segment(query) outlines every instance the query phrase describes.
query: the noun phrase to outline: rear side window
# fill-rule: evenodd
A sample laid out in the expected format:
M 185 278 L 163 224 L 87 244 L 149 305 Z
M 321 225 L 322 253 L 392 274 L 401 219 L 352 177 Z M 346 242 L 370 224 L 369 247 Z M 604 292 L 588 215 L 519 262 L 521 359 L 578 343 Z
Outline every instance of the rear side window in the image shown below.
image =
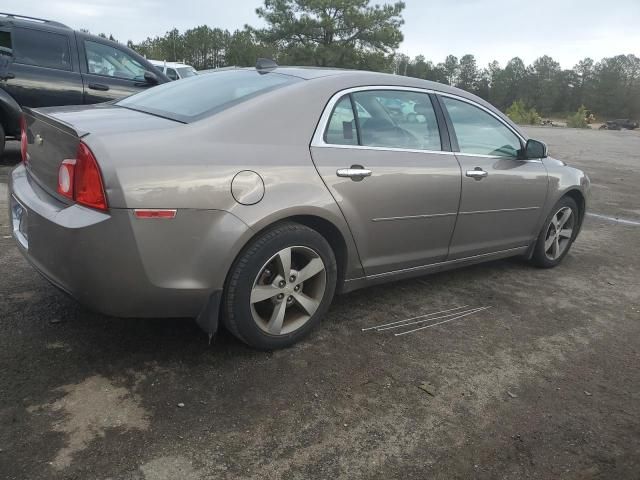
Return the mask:
M 369 146 L 415 149 L 440 151 L 441 147 L 440 137 L 435 114 L 430 98 L 428 94 L 410 91 L 380 90 L 382 91 L 363 91 L 354 93 L 353 98 L 357 106 L 357 113 L 359 121 L 361 144 Z
M 187 123 L 211 115 L 265 93 L 302 81 L 298 78 L 273 72 L 266 74 L 261 74 L 254 70 L 232 70 L 199 75 L 176 82 L 172 82 L 161 85 L 131 96 L 117 102 L 119 106 L 157 115 Z
M 13 47 L 14 61 L 17 63 L 63 70 L 72 70 L 68 37 L 64 35 L 37 30 L 27 29 L 17 27 L 13 29 Z
M 429 95 L 425 93 L 395 90 L 366 90 L 343 96 L 336 105 L 329 121 L 325 135 L 325 142 L 329 144 L 346 144 L 376 147 L 441 151 L 441 144 L 439 131 L 434 109 Z

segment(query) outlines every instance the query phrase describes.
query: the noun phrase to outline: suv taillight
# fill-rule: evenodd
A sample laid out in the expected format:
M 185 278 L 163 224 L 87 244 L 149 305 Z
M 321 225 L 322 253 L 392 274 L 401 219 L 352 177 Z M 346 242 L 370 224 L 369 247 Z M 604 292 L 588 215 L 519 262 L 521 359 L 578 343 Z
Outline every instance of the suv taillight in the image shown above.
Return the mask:
M 94 155 L 86 144 L 80 142 L 77 150 L 76 159 L 65 159 L 59 167 L 57 192 L 62 195 L 82 205 L 105 211 L 108 209 L 101 173 Z
M 20 117 L 20 127 L 21 133 L 20 142 L 20 146 L 22 162 L 26 164 L 27 162 L 27 147 L 28 143 L 27 138 L 27 132 L 26 119 L 23 113 Z

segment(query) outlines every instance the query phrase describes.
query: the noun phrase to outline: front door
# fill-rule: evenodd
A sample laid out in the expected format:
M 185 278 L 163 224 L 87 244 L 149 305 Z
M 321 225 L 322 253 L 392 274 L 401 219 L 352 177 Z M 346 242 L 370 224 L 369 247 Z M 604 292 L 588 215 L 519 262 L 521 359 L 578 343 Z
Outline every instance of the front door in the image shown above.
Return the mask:
M 84 103 L 88 104 L 108 101 L 125 97 L 152 86 L 145 81 L 144 74 L 146 70 L 135 58 L 125 51 L 107 44 L 87 39 L 79 39 L 79 44 L 83 45 L 80 51 L 84 85 Z
M 445 96 L 440 96 L 441 101 L 453 125 L 452 142 L 460 150 L 456 154 L 462 170 L 462 189 L 458 219 L 450 247 L 449 259 L 455 259 L 507 250 L 530 245 L 537 233 L 535 229 L 546 198 L 548 179 L 546 170 L 541 160 L 519 160 L 519 152 L 523 147 L 522 140 L 513 130 L 491 113 L 462 99 Z
M 313 160 L 323 180 L 340 206 L 354 237 L 367 276 L 417 267 L 445 260 L 455 223 L 460 193 L 460 168 L 453 153 L 442 150 L 442 143 L 434 109 L 429 94 L 408 89 L 364 89 L 344 95 L 328 105 L 311 147 Z

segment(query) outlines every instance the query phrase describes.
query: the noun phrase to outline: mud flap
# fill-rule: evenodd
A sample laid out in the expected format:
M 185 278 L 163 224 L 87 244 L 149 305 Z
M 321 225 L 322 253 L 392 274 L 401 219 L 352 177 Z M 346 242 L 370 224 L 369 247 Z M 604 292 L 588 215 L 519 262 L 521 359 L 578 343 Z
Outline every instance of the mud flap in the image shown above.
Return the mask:
M 197 324 L 209 337 L 210 342 L 217 331 L 219 326 L 220 307 L 222 290 L 217 290 L 212 293 L 203 309 L 195 320 Z

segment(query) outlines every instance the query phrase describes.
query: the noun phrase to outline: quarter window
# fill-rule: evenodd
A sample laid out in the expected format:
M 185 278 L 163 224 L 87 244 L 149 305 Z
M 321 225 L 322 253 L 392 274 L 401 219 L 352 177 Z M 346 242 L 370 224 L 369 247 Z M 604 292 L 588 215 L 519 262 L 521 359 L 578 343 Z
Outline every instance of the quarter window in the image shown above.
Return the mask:
M 461 153 L 517 158 L 519 151 L 522 147 L 519 138 L 505 125 L 487 112 L 466 102 L 447 97 L 442 98 L 453 124 L 459 147 Z
M 18 28 L 13 28 L 13 50 L 14 58 L 16 63 L 63 70 L 72 70 L 69 45 L 67 36 L 59 34 L 37 30 Z
M 441 142 L 435 114 L 429 95 L 420 92 L 388 90 L 366 90 L 343 96 L 332 112 L 325 135 L 325 142 L 329 144 L 340 144 L 370 146 L 374 147 L 429 150 L 441 151 Z
M 325 135 L 325 142 L 330 144 L 347 145 L 358 145 L 355 118 L 351 102 L 350 96 L 346 95 L 340 99 L 335 106 L 328 125 Z
M 128 54 L 121 50 L 111 46 L 91 41 L 84 41 L 87 60 L 87 66 L 89 73 L 94 74 L 125 79 L 142 81 L 144 78 L 145 69 L 138 61 Z

